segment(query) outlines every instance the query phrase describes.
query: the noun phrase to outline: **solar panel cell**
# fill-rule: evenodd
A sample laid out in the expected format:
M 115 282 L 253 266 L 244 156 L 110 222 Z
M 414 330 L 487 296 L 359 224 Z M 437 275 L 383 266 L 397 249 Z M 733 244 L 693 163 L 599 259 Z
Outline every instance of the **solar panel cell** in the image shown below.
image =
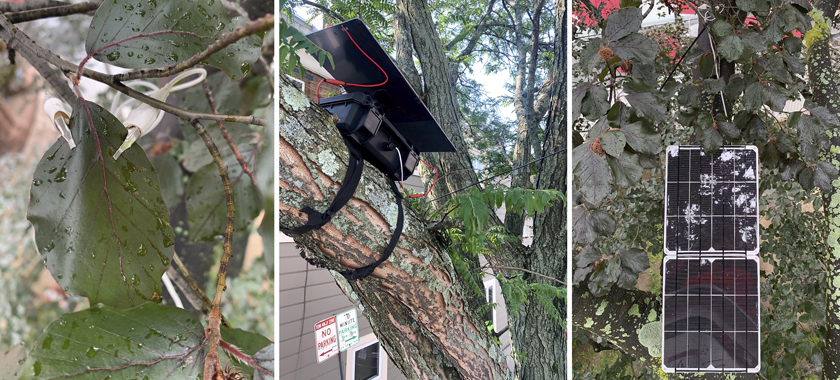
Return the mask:
M 758 243 L 758 214 L 757 149 L 753 147 L 725 147 L 710 156 L 697 146 L 671 146 L 666 156 L 666 181 L 663 276 L 663 369 L 667 372 L 758 372 L 760 364 L 760 344 L 759 337 L 760 313 Z

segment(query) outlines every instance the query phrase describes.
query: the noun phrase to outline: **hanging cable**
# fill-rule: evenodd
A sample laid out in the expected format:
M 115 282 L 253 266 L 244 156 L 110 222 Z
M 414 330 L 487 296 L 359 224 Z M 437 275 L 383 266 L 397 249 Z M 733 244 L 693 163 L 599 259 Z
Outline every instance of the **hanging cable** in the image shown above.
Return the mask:
M 686 55 L 691 49 L 706 29 L 708 24 L 704 24 L 704 25 L 698 35 L 684 52 L 678 61 L 672 69 L 668 76 L 661 86 L 660 85 L 659 91 L 663 91 L 662 90 L 672 77 L 675 72 L 682 62 Z
M 448 193 L 434 199 L 431 201 L 435 201 L 448 196 L 467 189 L 473 187 L 482 183 L 501 176 L 514 171 L 523 167 L 525 167 L 537 162 L 566 151 L 567 148 L 562 149 L 533 160 L 527 163 L 513 168 L 483 180 L 474 183 Z

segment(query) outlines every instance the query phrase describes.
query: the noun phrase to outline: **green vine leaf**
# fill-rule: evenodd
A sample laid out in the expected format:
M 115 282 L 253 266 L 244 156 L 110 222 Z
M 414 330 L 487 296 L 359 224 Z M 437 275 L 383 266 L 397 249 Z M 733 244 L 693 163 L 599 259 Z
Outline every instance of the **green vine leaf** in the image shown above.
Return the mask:
M 221 325 L 220 329 L 222 340 L 235 346 L 243 353 L 252 357 L 257 354 L 262 349 L 273 344 L 269 339 L 259 334 L 236 328 L 228 328 Z M 250 377 L 254 378 L 254 368 L 240 361 L 232 354 L 224 353 L 233 363 L 239 369 Z M 222 350 L 219 355 L 222 356 L 224 351 Z
M 50 379 L 61 378 L 78 379 L 107 378 L 113 380 L 154 379 L 180 379 L 195 378 L 202 373 L 204 359 L 205 334 L 203 326 L 186 311 L 182 309 L 151 304 L 145 304 L 139 307 L 127 310 L 119 310 L 105 306 L 97 305 L 88 310 L 65 314 L 50 324 L 34 346 L 26 374 L 36 379 Z
M 70 122 L 70 129 L 77 146 L 71 150 L 64 139 L 59 139 L 43 156 L 36 169 L 30 193 L 28 217 L 35 229 L 35 241 L 46 265 L 60 286 L 68 293 L 88 297 L 92 303 L 101 303 L 118 308 L 130 308 L 151 300 L 161 292 L 160 280 L 174 253 L 174 234 L 169 222 L 169 213 L 161 195 L 158 177 L 144 151 L 137 145 L 132 146 L 115 161 L 111 158 L 127 134 L 123 125 L 112 115 L 96 104 L 88 102 L 95 134 L 91 128 L 81 102 L 77 100 Z
M 179 63 L 204 50 L 223 35 L 246 23 L 243 18 L 232 18 L 226 14 L 220 1 L 208 0 L 187 1 L 183 0 L 169 1 L 148 0 L 134 3 L 110 1 L 104 1 L 92 19 L 85 43 L 86 52 L 99 61 L 126 68 L 160 68 Z M 259 58 L 262 40 L 257 34 L 242 39 L 211 56 L 201 63 L 222 69 L 230 78 L 239 79 L 249 72 L 253 63 Z

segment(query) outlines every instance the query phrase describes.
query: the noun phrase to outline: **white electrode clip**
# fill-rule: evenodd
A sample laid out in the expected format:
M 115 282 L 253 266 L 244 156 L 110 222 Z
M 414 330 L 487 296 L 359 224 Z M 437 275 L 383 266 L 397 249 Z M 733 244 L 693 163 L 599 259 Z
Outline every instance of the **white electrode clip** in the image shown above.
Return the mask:
M 117 160 L 122 153 L 129 148 L 141 137 L 149 133 L 160 123 L 164 112 L 145 103 L 142 103 L 136 108 L 132 110 L 124 120 L 121 120 L 127 129 L 128 133 L 123 143 L 112 157 Z M 172 92 L 187 88 L 199 83 L 206 78 L 206 70 L 199 68 L 194 68 L 185 71 L 166 84 L 163 88 L 157 89 L 157 87 L 147 82 L 139 82 L 134 84 L 141 84 L 146 87 L 154 89 L 146 95 L 160 101 L 165 101 L 171 91 Z M 117 106 L 117 102 L 118 96 L 115 96 L 112 107 L 111 112 L 115 114 L 121 107 L 134 100 L 133 98 Z M 198 77 L 188 82 L 176 86 L 175 84 L 189 76 L 198 74 Z
M 74 149 L 76 145 L 68 126 L 71 112 L 63 101 L 55 97 L 51 93 L 46 92 L 44 103 L 44 111 L 50 119 L 50 120 L 59 133 L 67 142 L 70 148 Z

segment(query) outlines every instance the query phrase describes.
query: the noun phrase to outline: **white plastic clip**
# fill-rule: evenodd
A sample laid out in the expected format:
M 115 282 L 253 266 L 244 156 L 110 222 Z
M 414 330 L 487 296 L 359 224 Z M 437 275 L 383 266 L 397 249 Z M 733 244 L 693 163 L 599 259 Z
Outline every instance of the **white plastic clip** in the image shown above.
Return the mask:
M 134 144 L 136 140 L 152 131 L 160 122 L 163 116 L 163 111 L 155 108 L 145 103 L 143 103 L 130 112 L 124 121 L 128 134 L 123 143 L 112 157 L 117 160 L 122 153 Z M 199 83 L 206 78 L 206 70 L 199 68 L 194 68 L 185 71 L 177 76 L 162 88 L 156 89 L 147 95 L 159 101 L 165 101 L 171 91 L 172 92 L 187 88 Z M 175 84 L 189 76 L 197 74 L 198 77 L 188 82 L 176 86 Z M 145 87 L 155 88 L 154 86 L 144 82 Z M 119 99 L 115 96 L 114 103 Z
M 71 111 L 67 108 L 65 103 L 48 92 L 45 94 L 44 109 L 45 112 L 59 133 L 67 142 L 70 148 L 74 149 L 76 145 L 68 126 Z

